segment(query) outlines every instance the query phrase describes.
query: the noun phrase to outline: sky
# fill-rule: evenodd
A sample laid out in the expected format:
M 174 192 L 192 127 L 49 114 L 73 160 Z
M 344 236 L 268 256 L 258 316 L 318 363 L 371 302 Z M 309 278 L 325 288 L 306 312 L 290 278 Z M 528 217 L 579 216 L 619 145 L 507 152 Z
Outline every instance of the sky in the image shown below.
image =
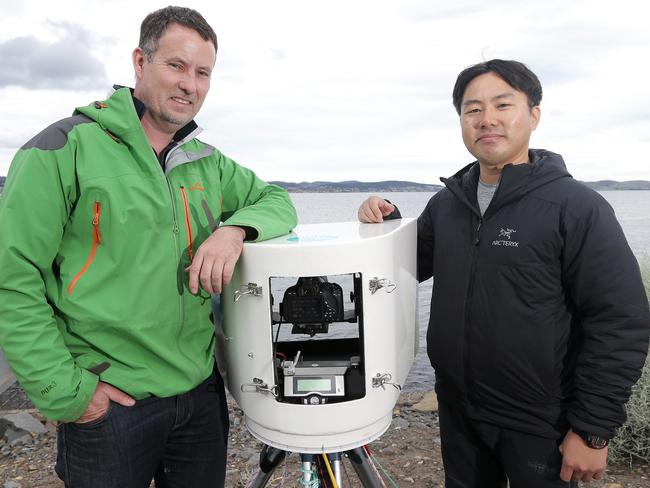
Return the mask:
M 531 147 L 544 148 L 562 154 L 573 177 L 585 181 L 650 179 L 650 75 L 650 39 L 645 2 L 628 0 L 531 0 L 457 1 L 409 0 L 214 0 L 176 3 L 199 10 L 217 32 L 219 47 L 210 92 L 196 122 L 205 129 L 200 138 L 266 180 L 300 181 L 395 180 L 437 183 L 473 160 L 462 143 L 459 120 L 450 100 L 457 74 L 469 65 L 493 58 L 515 59 L 525 63 L 539 76 L 544 90 L 541 122 L 531 139 Z M 3 14 L 0 18 L 0 175 L 6 175 L 14 153 L 25 142 L 48 125 L 71 114 L 75 107 L 105 98 L 111 84 L 134 85 L 131 54 L 138 41 L 140 20 L 169 2 L 80 0 L 52 1 L 2 0 Z

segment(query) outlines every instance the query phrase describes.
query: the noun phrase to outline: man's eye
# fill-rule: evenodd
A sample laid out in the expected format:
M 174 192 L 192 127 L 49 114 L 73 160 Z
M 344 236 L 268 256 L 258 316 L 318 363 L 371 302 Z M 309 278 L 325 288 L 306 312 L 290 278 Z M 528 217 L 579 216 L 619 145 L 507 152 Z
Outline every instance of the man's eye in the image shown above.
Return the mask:
M 480 112 L 480 109 L 476 108 L 474 108 L 466 111 L 465 114 L 475 114 Z
M 501 103 L 503 104 L 499 104 L 498 107 L 500 109 L 507 108 L 511 106 L 511 104 L 507 103 Z
M 202 77 L 208 78 L 210 77 L 210 73 L 206 71 L 199 71 L 199 75 Z
M 176 69 L 181 69 L 181 65 L 178 63 L 170 62 L 169 65 L 171 68 Z

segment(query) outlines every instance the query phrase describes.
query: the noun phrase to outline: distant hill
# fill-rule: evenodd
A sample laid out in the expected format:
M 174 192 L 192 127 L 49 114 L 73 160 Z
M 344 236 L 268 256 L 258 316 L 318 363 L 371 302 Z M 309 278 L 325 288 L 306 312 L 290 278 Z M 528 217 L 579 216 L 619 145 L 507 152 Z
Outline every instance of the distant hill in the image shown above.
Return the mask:
M 374 182 L 353 181 L 332 182 L 322 181 L 293 183 L 295 182 L 274 181 L 270 182 L 286 189 L 290 192 L 299 193 L 310 193 L 367 192 L 437 192 L 444 186 L 437 184 L 427 184 L 405 181 L 393 180 Z M 588 186 L 598 191 L 619 190 L 650 190 L 650 181 L 636 180 L 619 182 L 611 180 L 604 180 L 592 182 L 583 182 Z M 0 193 L 4 185 L 5 177 L 0 175 Z
M 638 180 L 619 182 L 611 180 L 600 180 L 602 181 L 588 182 L 583 182 L 588 186 L 598 191 L 617 190 L 650 190 L 650 181 Z
M 333 182 L 318 181 L 314 182 L 302 182 L 298 183 L 279 181 L 270 182 L 287 189 L 287 191 L 295 193 L 306 193 L 310 192 L 319 193 L 356 192 L 435 192 L 444 187 L 442 185 L 434 184 L 425 184 L 406 181 L 402 181 L 388 180 L 390 181 L 368 182 L 353 181 Z M 610 180 L 592 182 L 582 182 L 597 191 L 618 190 L 650 190 L 650 181 L 645 181 L 641 180 L 618 182 Z
M 322 181 L 293 183 L 294 182 L 275 181 L 271 182 L 286 189 L 287 191 L 297 193 L 305 193 L 309 192 L 320 193 L 347 192 L 434 192 L 441 189 L 443 185 L 427 184 L 403 181 L 388 180 L 390 181 L 369 182 L 353 181 L 331 182 Z

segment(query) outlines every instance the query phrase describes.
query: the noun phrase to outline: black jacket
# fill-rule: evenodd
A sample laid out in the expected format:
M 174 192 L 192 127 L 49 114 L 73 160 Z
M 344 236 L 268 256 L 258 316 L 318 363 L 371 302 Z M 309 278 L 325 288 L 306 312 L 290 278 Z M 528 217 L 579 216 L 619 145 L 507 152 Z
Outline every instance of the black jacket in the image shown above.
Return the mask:
M 427 345 L 429 357 L 436 372 L 436 390 L 442 401 L 453 401 L 472 418 L 527 433 L 558 439 L 570 426 L 609 438 L 625 420 L 624 405 L 641 371 L 647 351 L 650 322 L 648 303 L 637 263 L 609 204 L 598 194 L 569 176 L 561 156 L 545 150 L 530 150 L 530 164 L 505 166 L 499 186 L 483 217 L 479 213 L 476 195 L 479 166 L 474 162 L 449 179 L 441 179 L 447 187 L 434 195 L 418 220 L 418 272 L 420 281 L 434 277 Z

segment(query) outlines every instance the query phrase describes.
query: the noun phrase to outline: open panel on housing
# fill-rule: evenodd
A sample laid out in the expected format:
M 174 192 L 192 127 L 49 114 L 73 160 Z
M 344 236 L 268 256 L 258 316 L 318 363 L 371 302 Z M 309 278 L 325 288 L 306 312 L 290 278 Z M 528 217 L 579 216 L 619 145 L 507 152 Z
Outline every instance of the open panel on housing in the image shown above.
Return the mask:
M 279 402 L 315 405 L 348 401 L 365 397 L 365 378 L 363 336 L 362 282 L 360 272 L 336 275 L 289 277 L 270 277 L 272 338 L 275 378 L 279 393 L 276 398 Z

